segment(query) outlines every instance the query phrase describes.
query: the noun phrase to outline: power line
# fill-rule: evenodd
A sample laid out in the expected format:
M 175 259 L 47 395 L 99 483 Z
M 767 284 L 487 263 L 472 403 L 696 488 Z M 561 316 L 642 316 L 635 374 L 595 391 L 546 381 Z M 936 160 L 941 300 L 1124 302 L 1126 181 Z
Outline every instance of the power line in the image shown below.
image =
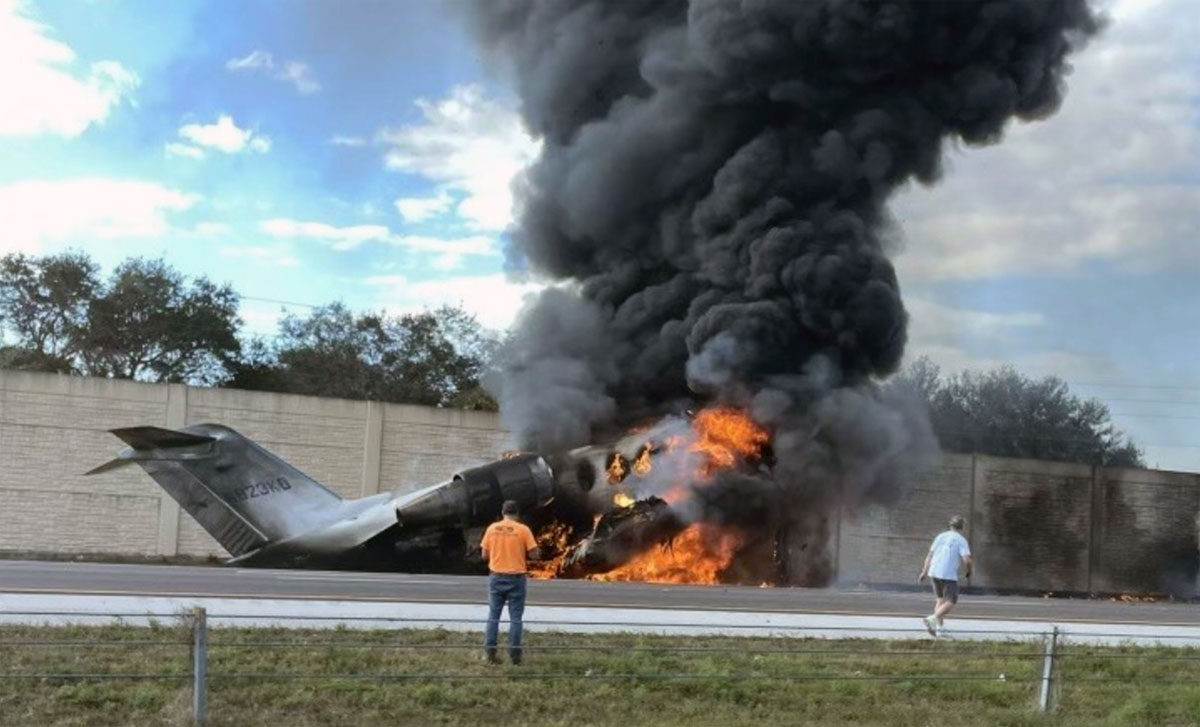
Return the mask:
M 1187 405 L 1200 406 L 1200 401 L 1185 401 L 1161 399 L 1145 399 L 1131 398 L 1109 397 L 1106 396 L 1102 399 L 1107 402 L 1138 403 L 1144 403 L 1177 405 Z
M 316 309 L 323 306 L 307 303 L 277 299 L 251 296 L 240 296 L 241 300 L 246 300 L 276 304 L 303 307 L 312 309 Z
M 1138 388 L 1162 390 L 1195 390 L 1200 391 L 1200 385 L 1173 385 L 1151 384 L 1106 383 L 1096 382 L 1083 382 L 1066 380 L 1067 383 L 1073 386 L 1088 387 L 1121 388 Z
M 1122 416 L 1134 418 L 1155 418 L 1181 420 L 1200 420 L 1200 416 L 1178 415 L 1155 413 L 1109 412 L 1112 417 Z

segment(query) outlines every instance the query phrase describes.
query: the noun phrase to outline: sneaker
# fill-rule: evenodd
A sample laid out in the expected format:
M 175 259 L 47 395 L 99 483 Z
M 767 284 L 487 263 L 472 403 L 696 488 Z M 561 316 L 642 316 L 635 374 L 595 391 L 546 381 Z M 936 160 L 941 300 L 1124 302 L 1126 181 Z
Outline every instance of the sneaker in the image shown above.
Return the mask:
M 484 659 L 487 664 L 492 665 L 498 665 L 501 663 L 495 651 L 490 650 L 485 653 Z
M 938 628 L 936 625 L 935 617 L 931 615 L 923 618 L 922 623 L 931 636 L 938 636 Z
M 944 625 L 938 625 L 936 629 L 936 636 L 944 638 L 944 637 L 948 637 L 948 633 Z
M 518 651 L 517 653 L 511 653 L 510 658 L 512 665 L 516 666 L 520 666 L 522 662 L 522 656 Z

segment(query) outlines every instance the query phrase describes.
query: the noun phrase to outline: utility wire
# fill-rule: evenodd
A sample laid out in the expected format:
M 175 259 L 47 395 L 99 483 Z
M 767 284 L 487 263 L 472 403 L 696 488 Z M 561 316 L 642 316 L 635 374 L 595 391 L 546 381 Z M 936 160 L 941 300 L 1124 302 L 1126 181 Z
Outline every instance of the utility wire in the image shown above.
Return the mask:
M 1113 388 L 1135 388 L 1159 390 L 1189 390 L 1200 391 L 1200 385 L 1174 385 L 1152 384 L 1109 383 L 1093 382 L 1085 382 L 1065 380 L 1068 385 L 1082 387 Z

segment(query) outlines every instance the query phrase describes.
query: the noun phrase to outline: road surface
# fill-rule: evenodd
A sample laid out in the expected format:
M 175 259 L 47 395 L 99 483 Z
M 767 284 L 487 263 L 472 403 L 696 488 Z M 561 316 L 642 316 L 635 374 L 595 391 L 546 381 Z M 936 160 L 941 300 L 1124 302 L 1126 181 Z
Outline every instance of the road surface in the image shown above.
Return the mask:
M 0 561 L 0 593 L 108 596 L 285 599 L 355 602 L 397 602 L 431 604 L 479 604 L 485 600 L 486 588 L 484 577 L 230 568 L 193 566 L 44 562 L 38 561 Z M 862 589 L 820 589 L 693 586 L 554 580 L 531 583 L 528 602 L 531 607 L 614 608 L 888 617 L 914 617 L 929 613 L 932 597 L 922 592 L 885 592 Z M 971 595 L 968 591 L 953 615 L 958 619 L 1186 626 L 1200 626 L 1200 605 L 1183 603 L 1130 603 L 1096 600 Z

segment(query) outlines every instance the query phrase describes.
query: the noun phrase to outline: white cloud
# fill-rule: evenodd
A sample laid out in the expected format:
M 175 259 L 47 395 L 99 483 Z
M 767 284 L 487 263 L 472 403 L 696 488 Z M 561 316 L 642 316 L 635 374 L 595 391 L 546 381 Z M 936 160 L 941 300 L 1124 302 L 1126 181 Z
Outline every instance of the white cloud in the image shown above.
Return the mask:
M 114 107 L 128 98 L 140 82 L 136 75 L 115 61 L 92 62 L 86 69 L 76 69 L 77 55 L 68 45 L 49 36 L 52 30 L 37 20 L 27 4 L 13 0 L 0 0 L 0 96 L 5 110 L 0 115 L 0 136 L 29 136 L 43 134 L 76 137 L 92 125 L 105 122 Z
M 365 146 L 366 140 L 362 137 L 343 135 L 336 135 L 330 138 L 329 143 L 336 146 L 359 147 Z
M 152 182 L 130 179 L 76 178 L 59 180 L 27 180 L 0 186 L 0 251 L 39 252 L 44 245 L 64 242 L 78 245 L 80 241 L 159 237 L 170 230 L 169 214 L 189 209 L 199 198 Z
M 292 267 L 300 265 L 300 261 L 296 258 L 284 246 L 223 246 L 218 249 L 218 254 L 223 257 L 238 259 L 248 259 L 284 267 Z
M 1200 263 L 1194 240 L 1200 222 L 1200 102 L 1200 44 L 1200 17 L 1189 0 L 1125 0 L 1114 7 L 1115 23 L 1074 60 L 1063 108 L 1050 120 L 1013 126 L 1004 142 L 988 149 L 968 149 L 948 160 L 946 179 L 935 188 L 914 187 L 899 196 L 895 209 L 908 243 L 896 262 L 905 283 L 944 279 L 972 279 L 1014 274 L 1069 274 L 1092 262 L 1103 262 L 1126 271 L 1147 272 Z
M 1030 311 L 1002 313 L 950 307 L 921 296 L 908 295 L 904 302 L 910 317 L 906 353 L 909 361 L 925 354 L 949 371 L 992 368 L 1003 363 L 998 359 L 978 356 L 977 352 L 982 348 L 995 351 L 997 345 L 1007 346 L 1028 337 L 1032 330 L 1044 327 L 1048 321 L 1042 313 Z M 1009 358 L 1004 361 L 1012 363 L 1013 359 Z
M 365 243 L 374 241 L 387 242 L 391 236 L 390 230 L 384 225 L 367 225 L 337 226 L 315 221 L 303 221 L 286 218 L 274 218 L 261 221 L 258 228 L 263 232 L 277 238 L 307 238 L 331 245 L 334 250 L 348 250 L 356 248 Z
M 407 222 L 421 222 L 445 212 L 449 209 L 453 201 L 451 195 L 444 189 L 439 191 L 437 195 L 430 197 L 399 197 L 395 202 L 396 209 Z
M 546 285 L 539 283 L 510 281 L 503 273 L 485 275 L 453 277 L 412 282 L 403 275 L 384 275 L 368 277 L 364 282 L 379 290 L 380 304 L 391 313 L 415 312 L 444 305 L 459 305 L 472 314 L 485 326 L 499 330 L 509 326 L 530 295 L 543 289 Z
M 417 251 L 432 252 L 444 254 L 449 253 L 483 255 L 495 255 L 497 251 L 495 240 L 491 237 L 479 235 L 455 238 L 441 238 L 429 236 L 413 235 L 396 235 L 389 240 L 395 245 Z
M 164 150 L 167 156 L 174 157 L 184 157 L 192 159 L 202 159 L 205 155 L 203 149 L 192 145 L 178 142 L 169 142 L 164 145 Z
M 179 153 L 189 156 L 195 156 L 194 151 L 203 152 L 198 147 L 212 149 L 228 154 L 237 153 L 247 150 L 263 154 L 270 150 L 271 142 L 269 138 L 251 130 L 238 127 L 231 116 L 222 114 L 214 124 L 186 124 L 178 130 L 179 137 L 191 143 L 193 151 L 181 150 L 174 152 L 169 148 L 167 153 Z M 181 148 L 189 145 L 179 144 Z
M 906 362 L 926 355 L 946 373 L 957 373 L 964 370 L 977 371 L 987 371 L 1003 366 L 1011 366 L 1029 376 L 1037 378 L 1052 375 L 1067 379 L 1135 382 L 1134 378 L 1128 376 L 1111 358 L 1058 349 L 1045 349 L 1015 356 L 993 357 L 976 355 L 965 348 L 949 344 L 912 345 L 905 354 Z
M 274 67 L 274 63 L 272 54 L 261 50 L 255 50 L 243 58 L 233 58 L 227 61 L 226 68 L 232 71 L 269 69 Z
M 499 252 L 496 240 L 490 236 L 480 235 L 446 238 L 422 235 L 397 235 L 384 225 L 362 225 L 338 226 L 316 221 L 304 221 L 285 218 L 275 218 L 261 221 L 258 228 L 263 232 L 277 238 L 301 239 L 306 238 L 328 244 L 335 250 L 343 251 L 354 249 L 366 243 L 375 242 L 387 244 L 414 252 L 435 255 L 434 268 L 445 270 L 458 267 L 466 256 L 496 256 Z
M 437 101 L 418 99 L 416 103 L 424 118 L 422 123 L 381 130 L 378 140 L 388 147 L 384 161 L 388 168 L 421 176 L 437 185 L 439 192 L 453 192 L 462 198 L 453 208 L 456 214 L 478 229 L 499 230 L 508 226 L 512 217 L 513 198 L 510 186 L 515 175 L 536 156 L 541 144 L 528 135 L 514 110 L 485 98 L 479 86 L 469 85 L 454 87 L 448 97 Z
M 193 230 L 196 234 L 204 236 L 216 236 L 228 234 L 231 230 L 228 224 L 216 221 L 205 221 L 196 224 Z
M 434 268 L 442 271 L 455 269 L 461 265 L 465 256 L 498 256 L 498 246 L 493 238 L 480 235 L 452 238 L 444 238 L 416 235 L 398 235 L 391 239 L 392 244 L 412 251 L 429 253 L 437 255 L 432 264 Z
M 243 58 L 233 58 L 226 62 L 226 69 L 235 72 L 261 72 L 273 79 L 291 83 L 301 94 L 312 94 L 320 90 L 321 86 L 312 75 L 311 69 L 305 62 L 292 60 L 277 63 L 271 53 L 261 50 L 255 50 Z
M 1001 313 L 946 307 L 927 298 L 910 296 L 905 299 L 905 306 L 910 316 L 909 337 L 917 345 L 953 340 L 965 336 L 984 338 L 994 341 L 1017 332 L 1044 325 L 1046 321 L 1043 313 L 1028 311 L 1009 313 Z

